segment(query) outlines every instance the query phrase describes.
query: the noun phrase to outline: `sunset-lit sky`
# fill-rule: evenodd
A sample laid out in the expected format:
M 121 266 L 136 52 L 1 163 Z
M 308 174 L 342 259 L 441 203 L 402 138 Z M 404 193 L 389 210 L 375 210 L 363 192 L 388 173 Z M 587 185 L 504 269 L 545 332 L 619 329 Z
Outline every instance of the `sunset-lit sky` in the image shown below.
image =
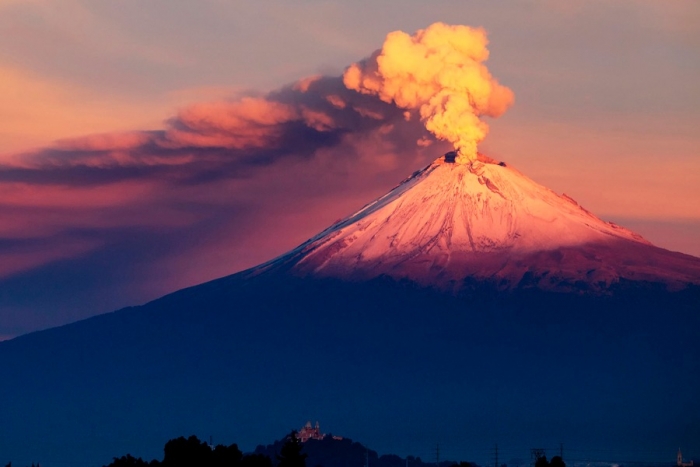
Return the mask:
M 700 256 L 700 2 L 690 0 L 548 1 L 275 1 L 0 0 L 0 339 L 140 303 L 181 288 L 235 272 L 280 254 L 381 194 L 450 147 L 442 142 L 424 148 L 414 143 L 425 131 L 415 122 L 400 123 L 402 112 L 373 98 L 341 87 L 343 70 L 380 48 L 389 31 L 412 33 L 437 21 L 485 28 L 489 36 L 489 71 L 515 94 L 515 103 L 500 119 L 487 119 L 491 131 L 479 150 L 504 161 L 558 193 L 565 192 L 600 217 L 634 229 L 659 246 Z M 362 118 L 352 120 L 338 106 L 332 115 L 320 111 L 338 95 L 362 111 Z M 271 91 L 277 105 L 259 103 Z

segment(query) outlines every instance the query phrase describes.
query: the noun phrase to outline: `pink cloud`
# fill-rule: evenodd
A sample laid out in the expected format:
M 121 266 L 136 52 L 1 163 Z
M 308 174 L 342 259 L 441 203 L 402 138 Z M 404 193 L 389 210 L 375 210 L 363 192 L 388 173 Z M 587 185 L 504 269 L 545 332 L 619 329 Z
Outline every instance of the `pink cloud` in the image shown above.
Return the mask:
M 345 102 L 342 98 L 336 95 L 328 95 L 330 96 L 326 96 L 326 100 L 330 103 L 335 107 L 339 109 L 341 109 L 345 108 L 347 104 Z
M 89 135 L 78 138 L 65 139 L 57 141 L 54 145 L 57 149 L 68 151 L 123 151 L 137 148 L 147 142 L 150 138 L 149 134 L 141 132 L 126 132 L 124 133 L 106 133 Z
M 264 99 L 246 97 L 237 102 L 217 102 L 193 105 L 179 112 L 175 120 L 178 123 L 166 131 L 163 141 L 158 143 L 165 147 L 222 147 L 239 149 L 265 146 L 280 136 L 279 125 L 299 118 L 298 111 L 289 105 Z
M 61 140 L 48 147 L 6 159 L 0 169 L 0 279 L 6 280 L 20 274 L 31 274 L 53 264 L 89 262 L 91 257 L 113 251 L 135 263 L 155 254 L 144 270 L 150 271 L 140 284 L 150 284 L 148 294 L 157 294 L 237 270 L 304 239 L 305 235 L 348 213 L 341 210 L 349 203 L 355 208 L 375 193 L 376 176 L 387 176 L 388 186 L 405 175 L 401 162 L 412 165 L 418 160 L 428 160 L 415 143 L 416 138 L 431 138 L 419 122 L 405 120 L 402 109 L 344 88 L 340 78 L 314 77 L 261 96 L 187 106 L 169 120 L 165 129 L 157 131 L 103 133 Z M 176 264 L 179 272 L 172 274 L 167 266 Z M 286 230 L 283 237 L 268 231 Z
M 323 78 L 321 75 L 310 76 L 299 80 L 294 84 L 294 89 L 303 93 L 307 92 L 311 86 L 313 84 Z

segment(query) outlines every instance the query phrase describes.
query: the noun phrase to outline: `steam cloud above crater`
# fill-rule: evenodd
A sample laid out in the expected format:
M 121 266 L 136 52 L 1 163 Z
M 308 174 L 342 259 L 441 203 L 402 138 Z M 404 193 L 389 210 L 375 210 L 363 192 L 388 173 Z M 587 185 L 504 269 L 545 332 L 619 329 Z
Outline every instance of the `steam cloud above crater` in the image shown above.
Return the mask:
M 478 144 L 485 138 L 488 132 L 488 125 L 479 118 L 484 115 L 498 118 L 514 102 L 514 95 L 510 89 L 499 84 L 483 63 L 488 57 L 486 31 L 459 25 L 453 26 L 438 22 L 411 35 L 398 31 L 388 34 L 381 50 L 376 51 L 371 57 L 349 67 L 344 74 L 344 82 L 347 87 L 365 94 L 375 95 L 385 102 L 394 103 L 400 108 L 412 110 L 417 109 L 426 128 L 438 138 L 453 143 L 458 152 L 457 163 L 465 163 L 476 158 Z
M 411 35 L 398 31 L 390 33 L 381 49 L 362 62 L 351 65 L 341 77 L 310 77 L 260 96 L 190 105 L 168 120 L 163 130 L 93 135 L 58 142 L 51 147 L 19 155 L 0 164 L 0 182 L 16 182 L 67 185 L 89 185 L 167 173 L 170 181 L 236 177 L 243 168 L 262 167 L 286 159 L 308 160 L 331 149 L 336 157 L 360 158 L 365 163 L 377 158 L 379 164 L 396 164 L 400 158 L 415 163 L 415 154 L 440 139 L 452 143 L 459 153 L 458 162 L 467 162 L 476 156 L 477 145 L 487 135 L 488 127 L 479 117 L 500 115 L 513 103 L 513 93 L 494 79 L 483 63 L 488 57 L 486 33 L 481 29 L 436 23 Z M 418 112 L 420 119 L 412 118 Z

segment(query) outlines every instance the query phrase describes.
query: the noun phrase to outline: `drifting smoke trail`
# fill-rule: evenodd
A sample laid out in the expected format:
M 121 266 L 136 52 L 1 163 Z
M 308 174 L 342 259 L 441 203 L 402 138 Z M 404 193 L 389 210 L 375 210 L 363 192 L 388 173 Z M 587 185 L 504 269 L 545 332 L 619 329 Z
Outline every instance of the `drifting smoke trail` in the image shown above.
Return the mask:
M 510 89 L 499 84 L 483 63 L 488 57 L 486 32 L 482 29 L 434 23 L 426 29 L 417 31 L 412 37 L 400 30 L 388 34 L 382 48 L 367 59 L 348 68 L 343 77 L 346 87 L 367 94 L 376 95 L 385 102 L 394 102 L 398 107 L 406 109 L 418 109 L 426 128 L 438 138 L 452 142 L 459 153 L 457 163 L 466 163 L 476 158 L 477 146 L 487 135 L 489 126 L 478 117 L 484 115 L 495 117 L 500 116 L 513 103 L 514 95 Z

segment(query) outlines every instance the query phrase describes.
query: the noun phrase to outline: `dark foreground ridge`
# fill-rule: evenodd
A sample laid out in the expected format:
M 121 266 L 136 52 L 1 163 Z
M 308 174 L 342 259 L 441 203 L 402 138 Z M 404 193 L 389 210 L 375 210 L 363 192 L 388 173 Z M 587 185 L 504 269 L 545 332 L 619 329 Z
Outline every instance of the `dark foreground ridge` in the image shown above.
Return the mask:
M 149 303 L 0 343 L 1 401 L 0 454 L 8 459 L 73 460 L 99 466 L 116 453 L 128 452 L 151 460 L 174 432 L 210 432 L 217 439 L 235 439 L 249 448 L 285 429 L 284 421 L 305 419 L 310 413 L 353 438 L 360 436 L 381 451 L 407 455 L 413 447 L 449 442 L 475 452 L 498 441 L 526 452 L 533 444 L 556 445 L 563 439 L 593 450 L 603 448 L 623 460 L 639 452 L 662 453 L 681 445 L 690 453 L 700 451 L 700 346 L 698 341 L 700 290 L 693 285 L 675 293 L 656 283 L 620 283 L 606 295 L 564 294 L 523 287 L 504 293 L 487 285 L 475 284 L 459 296 L 381 277 L 364 283 L 294 278 L 280 273 L 249 277 L 239 274 L 186 289 Z
M 180 437 L 169 441 L 165 444 L 161 460 L 155 459 L 148 461 L 130 454 L 114 458 L 110 464 L 103 467 L 352 467 L 370 464 L 374 467 L 442 467 L 479 467 L 476 463 L 444 460 L 439 462 L 426 462 L 413 456 L 404 458 L 391 454 L 381 455 L 358 442 L 329 435 L 319 439 L 311 439 L 303 442 L 296 437 L 296 432 L 268 445 L 257 447 L 254 452 L 245 454 L 239 449 L 237 444 L 223 445 L 212 445 L 200 440 L 196 436 Z M 539 467 L 566 467 L 560 464 L 551 465 L 547 464 Z

